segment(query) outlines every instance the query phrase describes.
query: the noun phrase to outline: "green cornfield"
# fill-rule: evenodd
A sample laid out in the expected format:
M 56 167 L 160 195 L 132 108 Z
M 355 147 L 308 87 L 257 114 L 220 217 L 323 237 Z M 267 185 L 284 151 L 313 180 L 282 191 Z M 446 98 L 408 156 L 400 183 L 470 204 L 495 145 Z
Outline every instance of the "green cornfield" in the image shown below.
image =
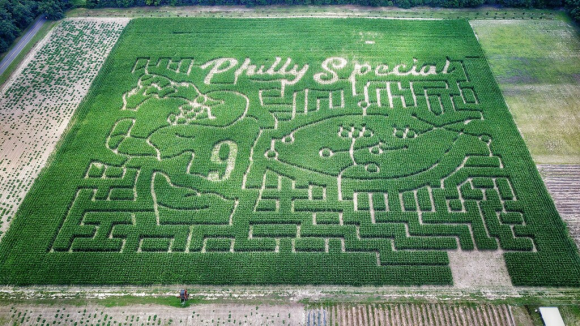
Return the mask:
M 91 88 L 60 148 L 26 197 L 0 247 L 0 282 L 7 284 L 137 284 L 172 283 L 225 284 L 385 284 L 400 285 L 453 284 L 447 251 L 502 251 L 513 285 L 580 286 L 580 259 L 505 104 L 482 51 L 468 23 L 461 20 L 296 19 L 135 19 L 129 23 Z

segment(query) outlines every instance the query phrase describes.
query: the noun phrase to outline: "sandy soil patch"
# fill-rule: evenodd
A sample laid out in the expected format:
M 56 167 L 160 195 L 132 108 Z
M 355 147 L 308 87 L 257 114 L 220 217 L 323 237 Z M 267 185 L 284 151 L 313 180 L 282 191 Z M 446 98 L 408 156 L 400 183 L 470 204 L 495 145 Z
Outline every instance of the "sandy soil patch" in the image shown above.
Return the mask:
M 50 306 L 34 305 L 0 306 L 0 316 L 4 316 L 3 324 L 36 325 L 51 325 L 55 324 L 68 325 L 183 325 L 191 326 L 214 325 L 303 325 L 305 313 L 304 306 L 296 304 L 286 305 L 263 305 L 259 306 L 236 304 L 199 304 L 181 308 L 158 305 L 137 305 L 114 307 L 104 307 L 96 305 L 77 306 L 65 305 Z
M 503 256 L 503 251 L 459 251 L 449 251 L 448 255 L 455 286 L 459 288 L 490 287 L 504 287 L 511 286 L 511 281 Z

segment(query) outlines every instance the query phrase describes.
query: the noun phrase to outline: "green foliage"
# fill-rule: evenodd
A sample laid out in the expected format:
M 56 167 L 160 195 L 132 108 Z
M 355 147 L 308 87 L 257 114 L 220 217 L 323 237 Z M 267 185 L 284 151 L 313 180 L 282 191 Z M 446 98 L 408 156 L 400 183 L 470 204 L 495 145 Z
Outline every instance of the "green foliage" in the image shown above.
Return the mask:
M 39 4 L 38 8 L 38 12 L 42 15 L 49 20 L 58 20 L 64 18 L 64 10 L 66 10 L 68 2 L 65 2 L 57 0 L 45 0 Z
M 37 12 L 38 4 L 34 1 L 17 1 L 4 1 L 0 2 L 0 52 L 3 52 L 7 50 L 11 43 L 19 34 L 23 30 L 33 21 Z
M 577 22 L 580 22 L 580 1 L 576 0 L 565 0 L 565 5 L 571 18 Z
M 40 1 L 24 0 L 7 0 L 5 1 L 0 1 L 0 53 L 7 50 L 15 38 L 33 22 L 36 16 L 41 15 L 50 20 L 57 20 L 64 17 L 64 11 L 71 7 L 69 0 L 44 0 Z
M 117 7 L 124 8 L 134 6 L 161 6 L 165 5 L 176 6 L 203 5 L 207 6 L 220 5 L 244 5 L 249 7 L 273 5 L 313 5 L 317 6 L 326 5 L 354 5 L 374 7 L 390 7 L 394 6 L 406 9 L 419 6 L 427 6 L 437 8 L 473 8 L 485 5 L 498 5 L 506 7 L 537 8 L 556 8 L 560 7 L 565 3 L 561 0 L 392 0 L 299 0 L 87 0 L 86 4 L 88 8 Z
M 516 285 L 579 285 L 580 260 L 504 103 L 468 22 L 444 21 L 265 19 L 143 19 L 131 21 L 96 81 L 55 159 L 31 189 L 0 248 L 0 280 L 7 284 L 76 283 L 330 284 L 452 284 L 447 250 L 503 250 L 510 275 Z

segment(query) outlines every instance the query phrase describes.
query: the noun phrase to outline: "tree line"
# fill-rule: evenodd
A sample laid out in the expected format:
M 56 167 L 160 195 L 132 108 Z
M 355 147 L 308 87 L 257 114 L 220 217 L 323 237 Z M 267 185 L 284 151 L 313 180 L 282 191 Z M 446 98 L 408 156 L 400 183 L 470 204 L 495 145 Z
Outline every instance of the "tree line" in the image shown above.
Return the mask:
M 580 23 L 580 0 L 565 0 L 566 4 L 566 7 L 570 15 L 575 21 Z
M 46 19 L 56 20 L 64 17 L 64 11 L 70 7 L 68 0 L 0 0 L 0 53 L 6 51 L 14 39 L 19 36 L 21 32 L 31 24 L 35 18 L 42 14 Z
M 337 5 L 386 6 L 394 6 L 402 8 L 408 8 L 418 6 L 425 6 L 451 8 L 477 7 L 483 5 L 496 5 L 508 7 L 533 8 L 553 8 L 566 7 L 570 15 L 575 21 L 580 22 L 580 0 L 87 0 L 85 5 L 89 8 L 118 7 L 122 8 L 138 6 L 157 6 L 166 5 L 175 6 L 198 5 L 236 5 L 251 6 L 274 5 Z M 49 19 L 56 20 L 64 17 L 64 11 L 71 7 L 69 0 L 0 0 L 0 53 L 6 51 L 12 42 L 37 16 L 42 15 Z

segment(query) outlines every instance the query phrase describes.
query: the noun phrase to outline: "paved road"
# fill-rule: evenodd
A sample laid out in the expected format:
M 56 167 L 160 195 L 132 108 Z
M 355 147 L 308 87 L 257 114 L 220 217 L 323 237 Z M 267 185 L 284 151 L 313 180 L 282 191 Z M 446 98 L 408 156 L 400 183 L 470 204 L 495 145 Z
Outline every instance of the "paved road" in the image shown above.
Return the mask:
M 32 27 L 26 33 L 10 51 L 3 59 L 0 63 L 0 75 L 2 74 L 19 54 L 22 50 L 35 35 L 46 21 L 43 17 L 38 17 L 34 22 Z

